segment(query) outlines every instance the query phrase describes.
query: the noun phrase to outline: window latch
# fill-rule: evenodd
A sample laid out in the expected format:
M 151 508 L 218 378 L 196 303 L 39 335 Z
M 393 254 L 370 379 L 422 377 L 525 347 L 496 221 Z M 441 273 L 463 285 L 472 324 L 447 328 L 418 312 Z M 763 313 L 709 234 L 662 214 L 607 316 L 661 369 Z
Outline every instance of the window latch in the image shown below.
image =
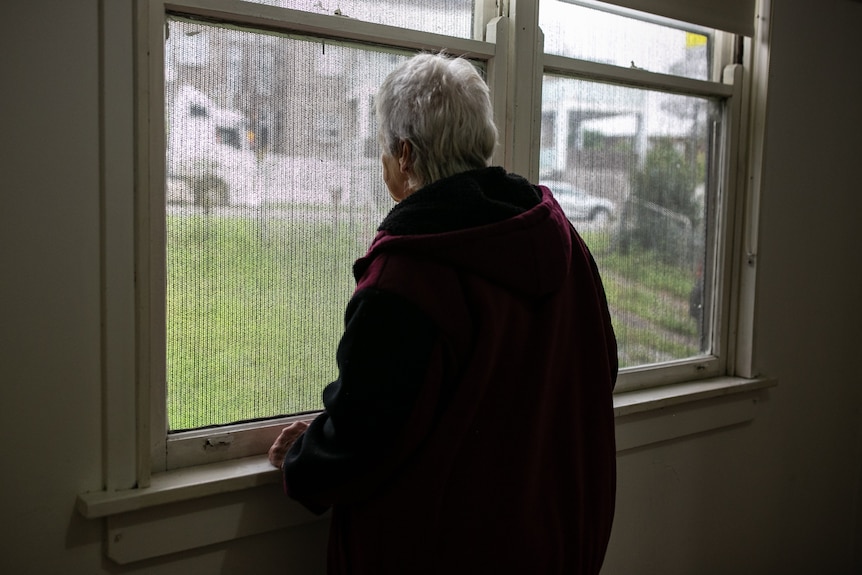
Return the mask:
M 224 434 L 226 435 L 214 436 L 207 438 L 204 444 L 204 450 L 208 451 L 213 450 L 229 448 L 234 439 L 234 435 L 230 434 Z

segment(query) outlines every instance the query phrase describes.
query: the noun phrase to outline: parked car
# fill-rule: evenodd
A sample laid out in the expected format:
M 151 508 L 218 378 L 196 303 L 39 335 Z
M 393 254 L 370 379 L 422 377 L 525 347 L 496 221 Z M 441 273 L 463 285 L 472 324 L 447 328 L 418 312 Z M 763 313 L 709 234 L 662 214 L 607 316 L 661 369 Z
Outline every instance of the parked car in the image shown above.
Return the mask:
M 191 86 L 183 86 L 179 90 L 168 115 L 167 160 L 168 177 L 183 181 L 191 191 L 194 203 L 205 208 L 241 204 L 256 205 L 258 192 L 254 185 L 256 158 L 247 134 L 248 124 L 245 116 L 236 111 L 218 107 L 211 98 Z
M 588 194 L 582 190 L 566 182 L 561 181 L 547 180 L 539 183 L 549 188 L 570 221 L 589 221 L 597 224 L 604 225 L 613 217 L 615 205 L 609 200 Z

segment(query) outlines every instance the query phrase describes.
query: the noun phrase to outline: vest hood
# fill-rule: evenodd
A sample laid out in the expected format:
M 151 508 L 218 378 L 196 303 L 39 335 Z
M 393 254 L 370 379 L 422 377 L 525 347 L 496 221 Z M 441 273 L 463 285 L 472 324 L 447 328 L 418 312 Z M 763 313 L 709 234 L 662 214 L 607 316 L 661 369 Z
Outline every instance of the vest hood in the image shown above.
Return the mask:
M 354 264 L 354 274 L 358 280 L 374 258 L 384 254 L 396 254 L 429 259 L 478 276 L 512 291 L 529 296 L 538 297 L 556 291 L 568 273 L 573 249 L 571 225 L 550 191 L 545 186 L 533 186 L 518 176 L 508 174 L 501 168 L 488 168 L 447 178 L 419 190 L 396 206 L 384 220 L 367 254 Z

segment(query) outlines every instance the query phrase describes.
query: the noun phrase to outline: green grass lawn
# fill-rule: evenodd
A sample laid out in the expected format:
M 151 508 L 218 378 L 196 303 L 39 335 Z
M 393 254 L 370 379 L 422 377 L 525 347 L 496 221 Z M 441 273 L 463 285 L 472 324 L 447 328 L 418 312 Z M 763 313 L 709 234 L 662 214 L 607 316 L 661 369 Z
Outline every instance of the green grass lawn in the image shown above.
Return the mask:
M 328 223 L 308 223 L 277 220 L 268 222 L 266 240 L 261 239 L 259 223 L 253 218 L 168 217 L 167 362 L 169 428 L 177 430 L 319 409 L 322 387 L 336 377 L 335 351 L 343 326 L 343 312 L 354 286 L 350 265 L 365 250 L 344 231 L 335 231 Z
M 167 318 L 167 372 L 169 429 L 181 430 L 321 409 L 321 389 L 336 377 L 335 352 L 343 327 L 343 312 L 354 287 L 351 269 L 353 261 L 365 252 L 367 239 L 359 240 L 346 226 L 338 230 L 325 221 L 269 220 L 262 238 L 260 223 L 253 218 L 202 216 L 170 216 L 167 220 L 168 253 Z M 622 367 L 697 355 L 699 340 L 694 320 L 688 316 L 687 300 L 692 283 L 691 271 L 661 264 L 647 252 L 624 256 L 613 252 L 607 232 L 584 233 L 602 273 L 619 342 Z
M 700 337 L 696 320 L 689 315 L 689 295 L 693 286 L 694 278 L 691 268 L 672 266 L 664 263 L 653 253 L 635 249 L 624 255 L 611 249 L 612 240 L 608 232 L 585 232 L 583 237 L 593 253 L 602 276 L 618 341 L 621 368 L 649 364 L 695 356 L 700 353 Z

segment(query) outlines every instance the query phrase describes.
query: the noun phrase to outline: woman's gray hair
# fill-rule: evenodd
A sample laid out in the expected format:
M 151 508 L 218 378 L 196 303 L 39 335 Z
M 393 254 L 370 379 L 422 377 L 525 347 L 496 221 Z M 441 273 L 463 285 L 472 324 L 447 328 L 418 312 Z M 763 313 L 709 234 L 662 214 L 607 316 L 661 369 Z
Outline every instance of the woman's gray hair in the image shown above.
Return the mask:
M 385 80 L 378 91 L 376 108 L 382 146 L 386 153 L 398 158 L 402 141 L 408 141 L 412 147 L 412 177 L 409 184 L 417 188 L 458 173 L 488 166 L 496 144 L 497 136 L 488 86 L 473 65 L 464 58 L 451 58 L 441 54 L 419 54 L 396 68 Z

